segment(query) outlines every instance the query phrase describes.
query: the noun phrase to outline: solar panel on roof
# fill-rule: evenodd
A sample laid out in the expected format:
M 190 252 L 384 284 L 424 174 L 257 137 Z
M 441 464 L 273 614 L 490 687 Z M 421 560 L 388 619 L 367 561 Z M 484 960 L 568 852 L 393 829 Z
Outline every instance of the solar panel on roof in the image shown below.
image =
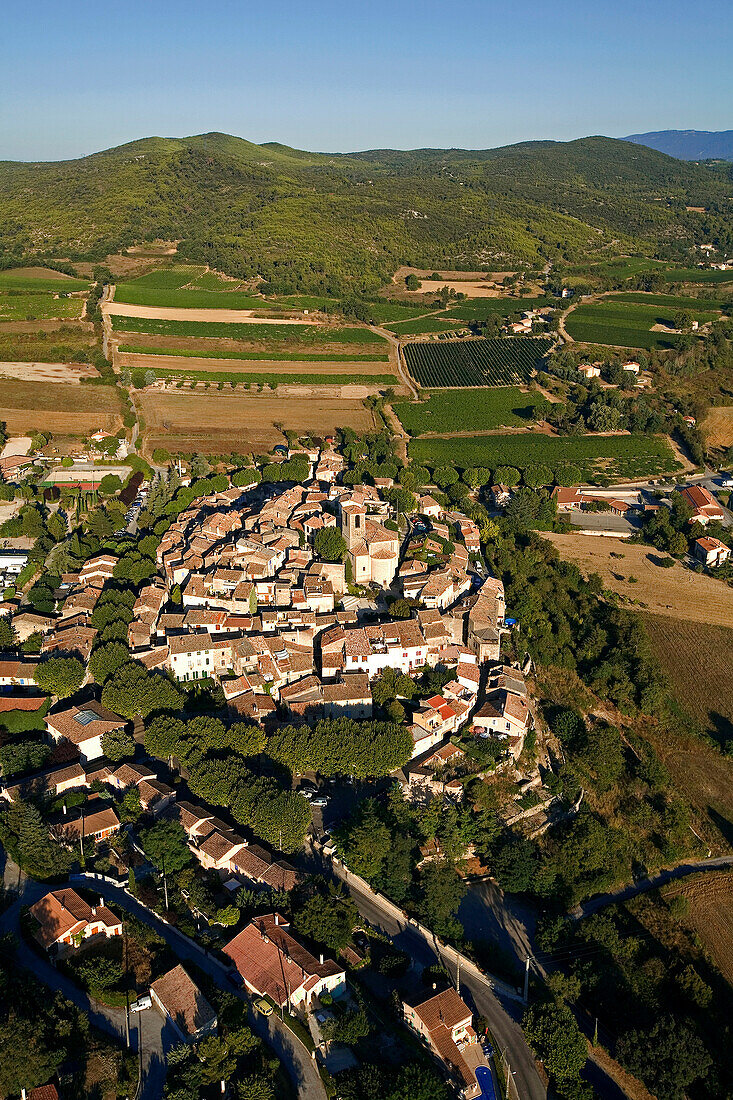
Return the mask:
M 81 726 L 86 726 L 93 721 L 98 719 L 98 715 L 89 710 L 81 710 L 74 716 L 74 720 L 78 722 Z

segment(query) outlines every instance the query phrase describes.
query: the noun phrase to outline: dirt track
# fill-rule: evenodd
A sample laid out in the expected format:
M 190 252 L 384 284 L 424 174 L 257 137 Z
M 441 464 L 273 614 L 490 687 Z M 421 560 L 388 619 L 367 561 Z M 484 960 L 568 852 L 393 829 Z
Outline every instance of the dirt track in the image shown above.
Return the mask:
M 638 609 L 689 621 L 730 627 L 733 623 L 733 588 L 709 576 L 697 574 L 679 564 L 667 570 L 652 561 L 667 556 L 650 547 L 607 537 L 549 533 L 545 536 L 555 545 L 562 557 L 577 564 L 586 574 L 596 572 L 600 574 L 605 586 L 637 602 Z M 636 584 L 628 579 L 632 576 L 637 578 Z M 613 559 L 611 553 L 622 556 Z
M 306 318 L 299 319 L 263 317 L 251 310 L 233 310 L 213 308 L 203 309 L 141 306 L 113 301 L 101 302 L 102 314 L 123 316 L 135 318 L 196 322 L 246 323 L 270 325 L 318 325 L 318 321 Z

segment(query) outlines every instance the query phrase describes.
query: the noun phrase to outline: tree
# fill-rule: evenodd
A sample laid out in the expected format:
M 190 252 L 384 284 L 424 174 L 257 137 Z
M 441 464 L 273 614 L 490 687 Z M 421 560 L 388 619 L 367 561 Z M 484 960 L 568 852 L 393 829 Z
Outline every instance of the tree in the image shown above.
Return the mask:
M 553 477 L 551 469 L 545 465 L 541 464 L 533 464 L 527 466 L 523 472 L 523 478 L 525 485 L 534 489 L 551 484 Z
M 446 860 L 426 864 L 419 877 L 417 909 L 424 922 L 431 930 L 441 937 L 460 938 L 462 931 L 456 916 L 461 901 L 466 892 L 466 886 L 451 863 Z
M 513 467 L 507 466 L 498 466 L 494 472 L 494 477 L 495 483 L 504 485 L 509 488 L 517 487 L 521 479 L 521 475 L 519 470 Z
M 414 274 L 410 274 L 405 278 L 405 283 L 407 290 L 414 291 L 421 289 L 421 282 L 419 278 Z
M 135 743 L 132 734 L 123 729 L 118 729 L 103 734 L 101 743 L 104 754 L 114 763 L 134 757 L 135 751 Z
M 317 532 L 314 541 L 314 548 L 317 555 L 324 560 L 332 562 L 342 562 L 346 547 L 346 542 L 338 528 L 334 527 L 324 527 Z
M 469 486 L 474 489 L 481 487 L 489 483 L 491 478 L 491 472 L 488 468 L 475 467 L 464 470 L 463 477 L 463 481 Z
M 85 676 L 85 669 L 81 662 L 76 658 L 52 657 L 42 660 L 37 666 L 35 673 L 36 684 L 42 691 L 55 695 L 60 699 L 67 698 L 80 688 Z
M 183 703 L 183 698 L 178 688 L 166 677 L 159 673 L 149 671 L 138 662 L 130 661 L 123 665 L 108 679 L 102 692 L 102 703 L 108 709 L 129 719 L 133 719 L 137 714 L 144 718 L 154 711 L 161 710 L 179 710 Z
M 122 481 L 117 475 L 111 474 L 107 474 L 102 477 L 99 486 L 99 491 L 105 495 L 110 495 L 122 489 Z
M 46 1084 L 56 1072 L 66 1053 L 62 1046 L 49 1045 L 44 1029 L 39 1027 L 36 1019 L 26 1019 L 18 1014 L 18 1009 L 13 1007 L 0 1027 L 0 1049 L 4 1052 L 0 1062 L 0 1096 L 20 1096 L 22 1090 Z
M 673 328 L 679 331 L 686 331 L 692 327 L 693 319 L 692 313 L 688 310 L 684 309 L 679 309 L 674 312 L 673 319 Z
M 407 600 L 403 598 L 399 598 L 393 602 L 389 609 L 392 617 L 396 619 L 409 619 L 412 614 L 412 609 Z
M 368 799 L 360 805 L 353 818 L 338 831 L 338 835 L 344 849 L 350 869 L 371 883 L 380 872 L 392 844 L 390 831 L 378 815 L 376 802 L 372 799 Z
M 7 616 L 0 617 L 0 650 L 3 651 L 13 649 L 17 646 L 17 636 L 10 620 Z
M 158 870 L 167 874 L 181 870 L 191 862 L 192 855 L 188 846 L 186 833 L 180 823 L 174 820 L 161 820 L 147 829 L 141 831 L 140 836 L 141 845 L 148 859 Z
M 372 683 L 372 695 L 374 702 L 378 705 L 383 706 L 399 696 L 412 700 L 418 693 L 419 689 L 413 680 L 398 669 L 387 667 L 379 678 Z
M 436 485 L 445 490 L 450 485 L 454 484 L 459 481 L 459 476 L 455 468 L 444 466 L 438 468 L 434 471 L 433 478 Z
M 129 649 L 121 642 L 114 641 L 100 646 L 92 652 L 89 661 L 89 671 L 97 684 L 102 684 L 124 664 L 129 662 Z
M 618 1058 L 622 1065 L 639 1077 L 660 1100 L 678 1100 L 684 1096 L 688 1085 L 701 1078 L 705 1078 L 712 1064 L 710 1053 L 697 1033 L 670 1014 L 656 1021 L 649 1029 L 628 1031 L 618 1042 Z
M 120 819 L 123 823 L 134 823 L 139 819 L 142 814 L 142 808 L 140 794 L 137 786 L 131 786 L 126 790 L 118 808 Z
M 585 1040 L 569 1008 L 551 1003 L 532 1005 L 523 1015 L 522 1026 L 527 1040 L 542 1060 L 551 1079 L 560 1089 L 579 1080 L 581 1072 L 587 1060 L 587 1048 Z M 647 1059 L 650 1047 L 646 1047 Z
M 34 877 L 44 879 L 67 872 L 70 864 L 69 855 L 63 848 L 51 841 L 47 824 L 43 820 L 38 809 L 33 804 L 17 801 L 0 811 L 0 840 L 15 860 L 26 872 Z
M 348 895 L 332 889 L 327 893 L 315 893 L 295 915 L 293 921 L 295 929 L 335 954 L 344 948 L 350 939 L 359 917 L 356 905 Z

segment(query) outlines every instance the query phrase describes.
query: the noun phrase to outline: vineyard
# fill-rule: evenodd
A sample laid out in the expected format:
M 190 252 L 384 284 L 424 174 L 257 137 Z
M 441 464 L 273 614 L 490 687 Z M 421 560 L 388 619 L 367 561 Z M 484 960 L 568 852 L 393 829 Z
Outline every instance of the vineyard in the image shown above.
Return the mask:
M 550 340 L 527 337 L 516 337 L 442 343 L 412 343 L 404 346 L 403 353 L 408 370 L 419 386 L 428 388 L 504 386 L 527 382 L 551 346 Z

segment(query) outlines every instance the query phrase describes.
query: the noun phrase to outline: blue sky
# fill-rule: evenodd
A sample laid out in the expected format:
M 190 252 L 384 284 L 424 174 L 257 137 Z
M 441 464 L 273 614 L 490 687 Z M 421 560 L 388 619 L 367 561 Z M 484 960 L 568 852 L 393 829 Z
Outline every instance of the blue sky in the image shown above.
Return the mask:
M 535 138 L 565 139 L 601 133 L 613 136 L 666 128 L 727 129 L 733 127 L 733 11 L 730 0 L 574 0 L 439 0 L 269 0 L 170 0 L 127 0 L 126 4 L 32 1 L 7 13 L 0 39 L 0 158 L 35 160 L 78 156 L 148 135 L 180 136 L 211 131 L 230 132 L 258 142 L 273 140 L 309 150 L 345 151 L 377 147 L 489 147 Z

